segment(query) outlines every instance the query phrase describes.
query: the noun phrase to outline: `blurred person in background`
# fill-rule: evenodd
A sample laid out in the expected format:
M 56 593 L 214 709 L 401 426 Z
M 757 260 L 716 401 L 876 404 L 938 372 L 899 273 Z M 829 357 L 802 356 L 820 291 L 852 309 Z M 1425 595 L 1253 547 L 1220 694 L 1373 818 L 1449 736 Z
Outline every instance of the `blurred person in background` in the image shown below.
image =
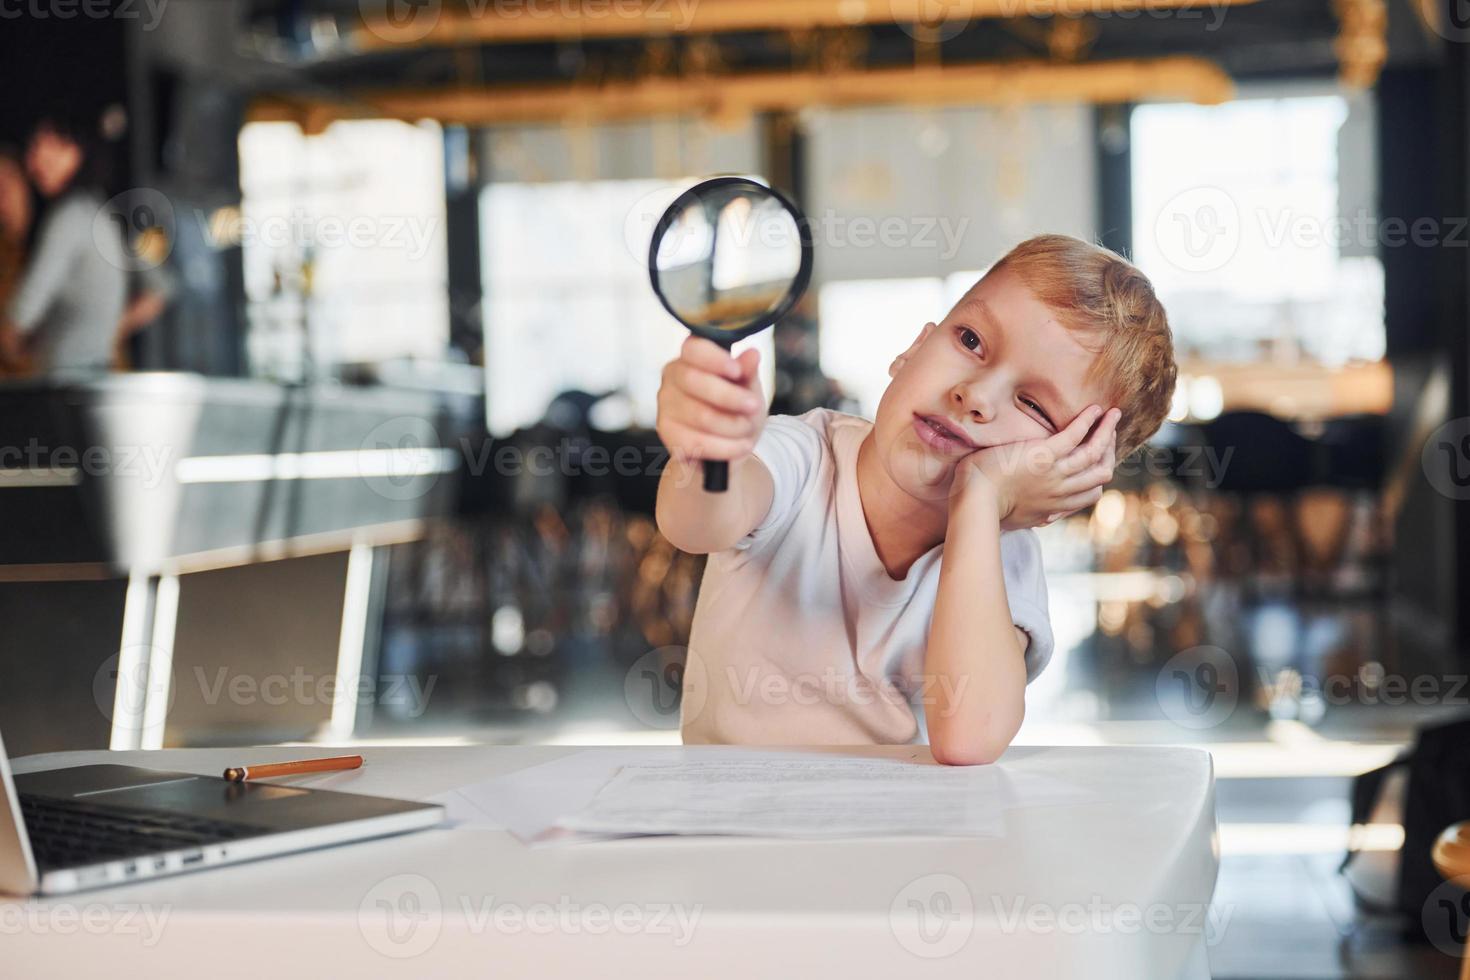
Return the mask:
M 0 310 L 6 309 L 10 298 L 16 289 L 24 263 L 32 216 L 31 189 L 25 175 L 20 153 L 12 147 L 0 147 Z M 11 364 L 0 361 L 0 377 L 14 373 L 23 373 L 26 367 L 23 363 Z
M 113 356 L 114 342 L 127 300 L 127 258 L 121 230 L 110 222 L 97 220 L 105 203 L 90 140 L 61 121 L 45 120 L 36 129 L 26 150 L 25 170 L 46 203 L 25 266 L 0 322 L 0 357 L 9 363 L 28 362 L 39 373 L 106 371 Z

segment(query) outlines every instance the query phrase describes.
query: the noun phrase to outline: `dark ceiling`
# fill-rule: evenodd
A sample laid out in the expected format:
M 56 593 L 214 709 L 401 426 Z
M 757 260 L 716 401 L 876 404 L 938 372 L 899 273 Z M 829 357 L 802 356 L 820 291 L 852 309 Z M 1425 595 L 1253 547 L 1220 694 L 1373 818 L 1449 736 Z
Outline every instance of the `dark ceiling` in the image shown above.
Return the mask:
M 276 57 L 294 64 L 304 83 L 315 89 L 368 90 L 380 87 L 423 87 L 628 78 L 648 69 L 650 38 L 625 38 L 448 47 L 407 47 L 356 53 L 349 44 L 321 42 L 323 20 L 333 20 L 344 37 L 361 24 L 358 0 L 247 0 L 247 34 Z M 1089 61 L 1181 55 L 1209 57 L 1237 80 L 1290 76 L 1319 78 L 1337 73 L 1333 43 L 1340 28 L 1330 0 L 1259 0 L 1234 6 L 1203 6 L 1195 9 L 1091 15 L 1082 19 L 1090 39 L 1078 56 Z M 811 46 L 795 43 L 787 32 L 745 32 L 714 35 L 673 35 L 653 41 L 664 64 L 682 65 L 694 45 L 722 71 L 802 68 L 812 59 Z M 1048 37 L 1054 18 L 1025 17 L 973 21 L 942 42 L 940 56 L 946 65 L 1049 56 Z M 884 68 L 914 63 L 917 47 L 910 25 L 882 24 L 840 29 L 846 43 L 857 47 L 861 64 Z M 1389 0 L 1390 66 L 1425 64 L 1436 58 L 1437 46 L 1403 0 Z

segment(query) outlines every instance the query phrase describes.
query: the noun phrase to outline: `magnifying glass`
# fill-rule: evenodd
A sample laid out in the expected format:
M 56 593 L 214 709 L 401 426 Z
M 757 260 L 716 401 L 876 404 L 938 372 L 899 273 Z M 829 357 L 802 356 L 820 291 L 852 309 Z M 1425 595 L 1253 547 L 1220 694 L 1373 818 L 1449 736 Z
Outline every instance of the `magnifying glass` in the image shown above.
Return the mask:
M 651 284 L 663 306 L 694 334 L 714 341 L 729 350 L 735 342 L 777 323 L 794 306 L 808 287 L 813 253 L 809 224 L 799 209 L 779 192 L 749 178 L 728 176 L 708 179 L 686 190 L 668 207 L 654 227 L 648 261 Z M 722 459 L 704 461 L 704 489 L 710 492 L 724 492 L 728 486 L 728 463 Z

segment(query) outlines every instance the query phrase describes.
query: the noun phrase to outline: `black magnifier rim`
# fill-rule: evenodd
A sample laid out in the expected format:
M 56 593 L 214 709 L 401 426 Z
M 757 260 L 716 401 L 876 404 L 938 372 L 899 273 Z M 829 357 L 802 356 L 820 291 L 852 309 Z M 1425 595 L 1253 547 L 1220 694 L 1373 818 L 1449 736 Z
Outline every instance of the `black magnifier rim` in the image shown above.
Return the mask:
M 650 244 L 647 263 L 650 282 L 662 306 L 677 320 L 695 334 L 727 345 L 767 328 L 781 319 L 796 305 L 808 287 L 813 265 L 813 247 L 810 227 L 806 217 L 794 203 L 773 187 L 745 177 L 721 176 L 703 180 L 682 192 L 667 208 L 655 226 Z M 800 266 L 791 287 L 782 301 L 775 309 L 737 330 L 716 330 L 689 323 L 673 308 L 660 287 L 656 259 L 662 237 L 684 208 L 699 199 L 704 192 L 723 186 L 740 186 L 754 189 L 774 197 L 792 216 L 797 226 L 801 250 Z

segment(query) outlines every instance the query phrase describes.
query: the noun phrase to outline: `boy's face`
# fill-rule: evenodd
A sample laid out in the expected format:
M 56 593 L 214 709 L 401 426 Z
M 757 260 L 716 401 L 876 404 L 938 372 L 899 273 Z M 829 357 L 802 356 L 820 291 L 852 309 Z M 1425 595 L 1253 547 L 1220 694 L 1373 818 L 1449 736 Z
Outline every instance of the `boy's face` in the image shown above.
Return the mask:
M 1095 357 L 1013 273 L 1002 269 L 973 287 L 939 324 L 927 323 L 909 348 L 890 365 L 891 382 L 879 402 L 873 433 L 879 456 L 895 483 L 910 495 L 932 500 L 947 493 L 959 460 L 982 448 L 1047 437 L 1065 427 L 1091 403 L 1109 407 L 1103 388 L 1083 381 Z M 956 429 L 966 441 L 935 439 L 923 417 L 933 418 Z

